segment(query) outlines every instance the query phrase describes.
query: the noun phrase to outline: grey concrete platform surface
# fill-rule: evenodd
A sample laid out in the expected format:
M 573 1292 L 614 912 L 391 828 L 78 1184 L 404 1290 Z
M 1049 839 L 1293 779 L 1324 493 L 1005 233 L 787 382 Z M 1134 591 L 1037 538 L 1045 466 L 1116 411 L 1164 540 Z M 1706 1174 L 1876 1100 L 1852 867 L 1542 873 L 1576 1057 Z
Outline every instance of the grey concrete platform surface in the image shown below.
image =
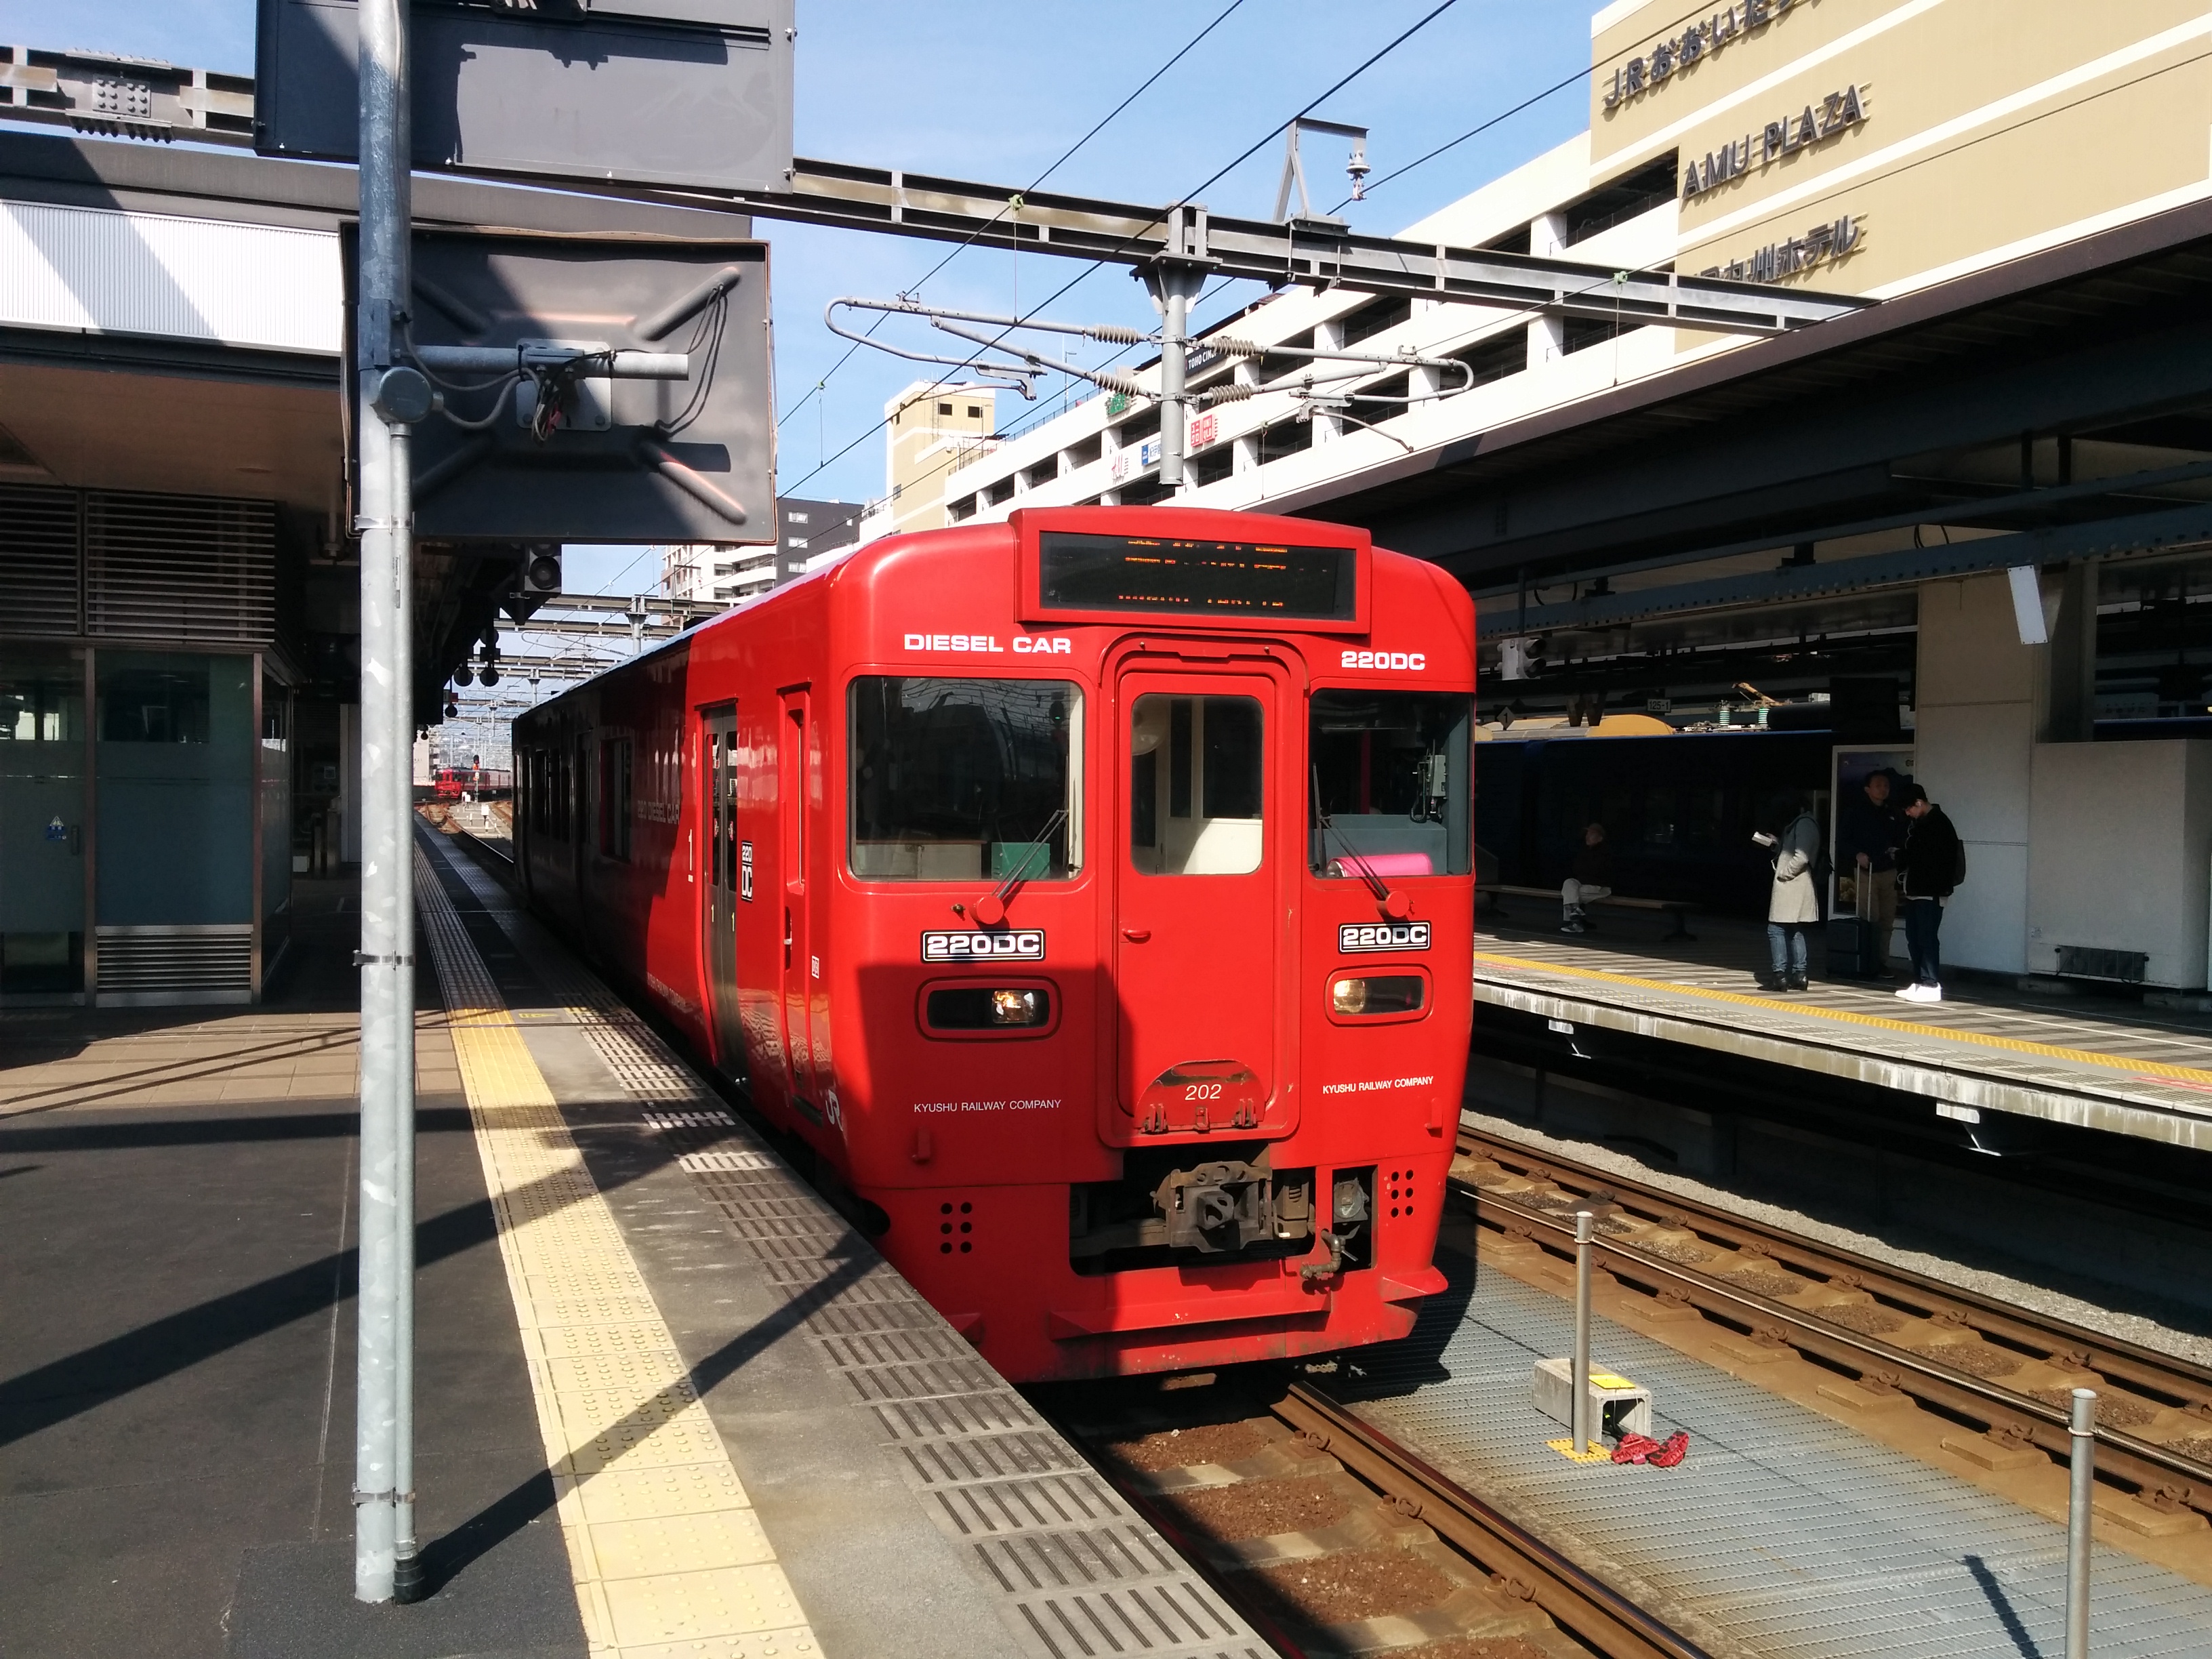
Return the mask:
M 548 1085 L 660 1313 L 821 1650 L 830 1656 L 1146 1656 L 1146 1659 L 1262 1659 L 1264 1645 L 1053 1429 L 809 1187 L 562 944 L 518 908 L 505 886 L 442 837 L 425 834 L 424 933 L 441 968 L 465 945 L 481 980 L 465 989 L 447 977 L 449 1001 L 504 1003 Z
M 256 1659 L 787 1659 L 1021 1655 L 1043 1659 L 1261 1659 L 1266 1650 L 1146 1523 L 833 1211 L 567 951 L 517 914 L 497 883 L 426 835 L 421 863 L 417 1493 L 432 1596 L 416 1607 L 364 1607 L 351 1599 L 355 903 L 347 883 L 308 884 L 289 977 L 264 1006 L 240 1010 L 30 1011 L 0 1024 L 0 1655 Z
M 434 1598 L 414 1608 L 365 1608 L 351 1601 L 355 1109 L 350 1010 L 356 914 L 349 883 L 301 883 L 294 957 L 273 999 L 257 1009 L 13 1012 L 0 1017 L 0 1653 L 13 1658 L 293 1659 L 305 1654 L 427 1659 L 459 1653 L 581 1659 L 586 1650 L 531 1409 L 531 1392 L 449 1043 L 433 1009 L 421 1014 L 419 1478 Z
M 1823 980 L 1816 957 L 1812 990 L 1790 995 L 1759 991 L 1752 973 L 1767 960 L 1764 933 L 1729 921 L 1700 921 L 1698 939 L 1666 944 L 1644 921 L 1599 917 L 1599 934 L 1561 938 L 1535 901 L 1516 900 L 1512 912 L 1480 921 L 1473 964 L 1475 1000 L 1483 1005 L 1863 1082 L 1978 1110 L 2014 1114 L 2212 1150 L 2212 1020 L 2094 997 L 2035 998 L 1954 975 L 1941 1005 L 1902 1002 L 1887 984 Z
M 2063 1528 L 1601 1317 L 1595 1321 L 1592 1359 L 1653 1390 L 1658 1436 L 1685 1428 L 1692 1437 L 1688 1461 L 1675 1469 L 1573 1463 L 1545 1444 L 1562 1431 L 1533 1407 L 1529 1376 L 1534 1361 L 1569 1351 L 1571 1304 L 1501 1273 L 1480 1270 L 1459 1242 L 1439 1252 L 1453 1289 L 1426 1305 L 1413 1338 L 1358 1359 L 1359 1376 L 1339 1389 L 1377 1425 L 1724 1659 L 2035 1659 L 2063 1651 L 2065 1541 Z M 2212 1590 L 2100 1546 L 2093 1560 L 2092 1650 L 2102 1659 L 2148 1659 L 2212 1652 Z

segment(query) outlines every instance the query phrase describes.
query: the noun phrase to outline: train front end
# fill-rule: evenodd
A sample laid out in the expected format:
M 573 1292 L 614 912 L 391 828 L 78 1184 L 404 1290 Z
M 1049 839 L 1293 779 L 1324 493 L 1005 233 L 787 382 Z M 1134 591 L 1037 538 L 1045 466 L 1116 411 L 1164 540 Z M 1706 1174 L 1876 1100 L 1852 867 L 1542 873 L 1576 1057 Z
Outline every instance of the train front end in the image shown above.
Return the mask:
M 832 607 L 851 669 L 841 684 L 842 812 L 830 902 L 809 941 L 827 1022 L 813 1043 L 812 1132 L 884 1223 L 884 1251 L 1007 1376 L 1018 1381 L 1161 1370 L 1334 1351 L 1407 1335 L 1421 1300 L 1444 1287 L 1431 1261 L 1467 1057 L 1471 998 L 1473 610 L 1463 591 L 1430 565 L 1376 551 L 1345 527 L 1188 510 L 1063 509 L 910 543 L 855 563 Z

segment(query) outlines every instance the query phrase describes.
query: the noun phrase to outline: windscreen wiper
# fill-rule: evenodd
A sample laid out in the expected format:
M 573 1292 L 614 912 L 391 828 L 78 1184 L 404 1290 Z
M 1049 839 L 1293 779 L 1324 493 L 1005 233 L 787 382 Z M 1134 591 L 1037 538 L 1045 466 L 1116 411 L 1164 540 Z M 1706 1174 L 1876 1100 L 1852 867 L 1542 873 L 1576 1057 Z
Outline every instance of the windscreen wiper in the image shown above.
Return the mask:
M 977 925 L 988 927 L 1000 926 L 1006 919 L 1007 902 L 1032 876 L 1036 854 L 1042 851 L 1047 870 L 1050 869 L 1050 839 L 1070 817 L 1066 805 L 1055 811 L 1025 848 L 1015 866 L 994 891 L 966 908 L 965 915 Z M 955 904 L 956 913 L 963 908 Z
M 1402 920 L 1410 914 L 1410 903 L 1402 893 L 1394 891 L 1370 866 L 1365 857 L 1356 851 L 1324 809 L 1317 765 L 1311 769 L 1314 812 L 1325 840 L 1333 836 L 1343 852 L 1338 861 L 1352 869 L 1366 884 L 1383 915 L 1394 920 Z

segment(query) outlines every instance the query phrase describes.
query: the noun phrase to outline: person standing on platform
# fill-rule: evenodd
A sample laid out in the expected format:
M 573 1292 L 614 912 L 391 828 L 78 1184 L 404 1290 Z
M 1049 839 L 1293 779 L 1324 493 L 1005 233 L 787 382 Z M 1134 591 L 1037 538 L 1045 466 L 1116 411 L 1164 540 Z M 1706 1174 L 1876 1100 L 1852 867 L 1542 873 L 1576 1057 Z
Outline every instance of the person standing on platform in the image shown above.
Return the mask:
M 1907 833 L 1899 867 L 1905 914 L 1905 929 L 1915 981 L 1893 994 L 1910 1002 L 1942 1002 L 1939 938 L 1943 907 L 1964 875 L 1964 847 L 1959 836 L 1944 811 L 1929 799 L 1923 787 L 1909 782 L 1900 790 Z
M 1800 992 L 1808 988 L 1808 946 L 1806 928 L 1820 921 L 1820 902 L 1813 872 L 1820 853 L 1821 834 L 1809 799 L 1801 798 L 1798 811 L 1776 843 L 1767 932 L 1770 948 L 1771 988 Z
M 1898 910 L 1897 856 L 1905 839 L 1904 820 L 1891 799 L 1894 775 L 1885 767 L 1869 775 L 1859 794 L 1845 797 L 1839 817 L 1838 860 L 1853 872 L 1856 914 L 1871 926 L 1875 953 L 1874 977 L 1887 979 L 1889 951 Z
M 1602 823 L 1592 823 L 1585 827 L 1583 846 L 1577 850 L 1571 874 L 1562 885 L 1563 921 L 1560 932 L 1579 935 L 1590 931 L 1585 908 L 1587 904 L 1611 896 L 1613 875 L 1612 859 Z

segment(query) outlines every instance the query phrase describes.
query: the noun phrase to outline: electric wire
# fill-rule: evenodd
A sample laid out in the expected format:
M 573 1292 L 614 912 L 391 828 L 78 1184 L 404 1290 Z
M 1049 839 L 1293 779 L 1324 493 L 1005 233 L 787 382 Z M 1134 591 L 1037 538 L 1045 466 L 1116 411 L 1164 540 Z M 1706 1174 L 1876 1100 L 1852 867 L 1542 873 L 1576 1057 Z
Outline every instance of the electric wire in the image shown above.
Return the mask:
M 1593 72 L 1586 67 L 1524 100 L 1521 103 L 1484 121 L 1467 131 L 1379 178 L 1365 182 L 1363 197 L 1476 137 L 1482 133 L 1583 80 Z M 1338 211 L 1355 199 L 1346 196 L 1330 210 Z
M 1286 119 L 1187 193 L 1186 199 L 1210 187 L 1262 149 L 1289 125 L 1290 122 L 1311 112 L 1324 100 L 1341 90 L 1455 4 L 1457 0 L 1443 0 L 1434 8 Z M 1210 34 L 1243 4 L 1244 0 L 1232 0 L 1230 4 L 1151 76 L 1034 180 L 1028 189 L 1035 189 L 1164 74 Z M 789 488 L 794 491 L 881 431 L 886 422 L 880 418 L 836 453 L 818 461 L 817 465 Z M 1032 318 L 1105 265 L 1105 258 L 1091 261 L 1085 269 L 1023 315 Z M 986 224 L 941 258 L 908 293 L 913 292 L 969 246 L 989 227 Z M 610 589 L 620 582 L 652 549 L 645 548 L 611 580 Z M 860 349 L 857 342 L 828 371 L 809 396 L 819 392 L 827 378 Z M 1200 295 L 1195 306 L 1218 294 L 1232 279 L 1224 278 Z M 558 660 L 581 648 L 579 644 L 557 648 L 551 660 Z M 950 375 L 935 380 L 928 390 L 933 392 L 951 383 Z M 1135 348 L 1127 345 L 1105 361 L 1109 364 Z M 779 428 L 805 405 L 805 398 L 779 422 Z M 527 631 L 526 625 L 516 631 Z
M 1181 198 L 1187 203 L 1264 148 L 1297 120 L 1312 112 L 1319 105 L 1344 88 L 1457 3 L 1457 0 L 1443 1 L 1285 120 L 1273 125 L 1267 134 Z M 1157 216 L 1106 254 L 1091 261 L 1080 271 L 1022 317 L 1024 321 L 1036 315 L 1104 266 L 1114 254 L 1162 221 Z M 881 418 L 791 487 L 795 490 L 882 430 L 889 419 Z M 952 383 L 950 375 L 941 376 L 920 395 L 924 397 Z M 1017 325 L 1002 331 L 998 338 L 1001 341 Z
M 1025 186 L 1007 206 L 1010 210 L 1025 194 L 1040 187 L 1047 179 L 1245 3 L 1245 0 L 1230 0 L 1230 3 L 1198 33 Z M 1003 218 L 1005 209 L 950 251 L 902 293 L 901 298 L 912 295 Z M 811 399 L 824 392 L 827 380 L 836 374 L 860 349 L 856 342 L 826 371 L 810 392 L 778 421 L 779 429 Z M 871 337 L 884 319 L 881 319 L 867 332 Z

